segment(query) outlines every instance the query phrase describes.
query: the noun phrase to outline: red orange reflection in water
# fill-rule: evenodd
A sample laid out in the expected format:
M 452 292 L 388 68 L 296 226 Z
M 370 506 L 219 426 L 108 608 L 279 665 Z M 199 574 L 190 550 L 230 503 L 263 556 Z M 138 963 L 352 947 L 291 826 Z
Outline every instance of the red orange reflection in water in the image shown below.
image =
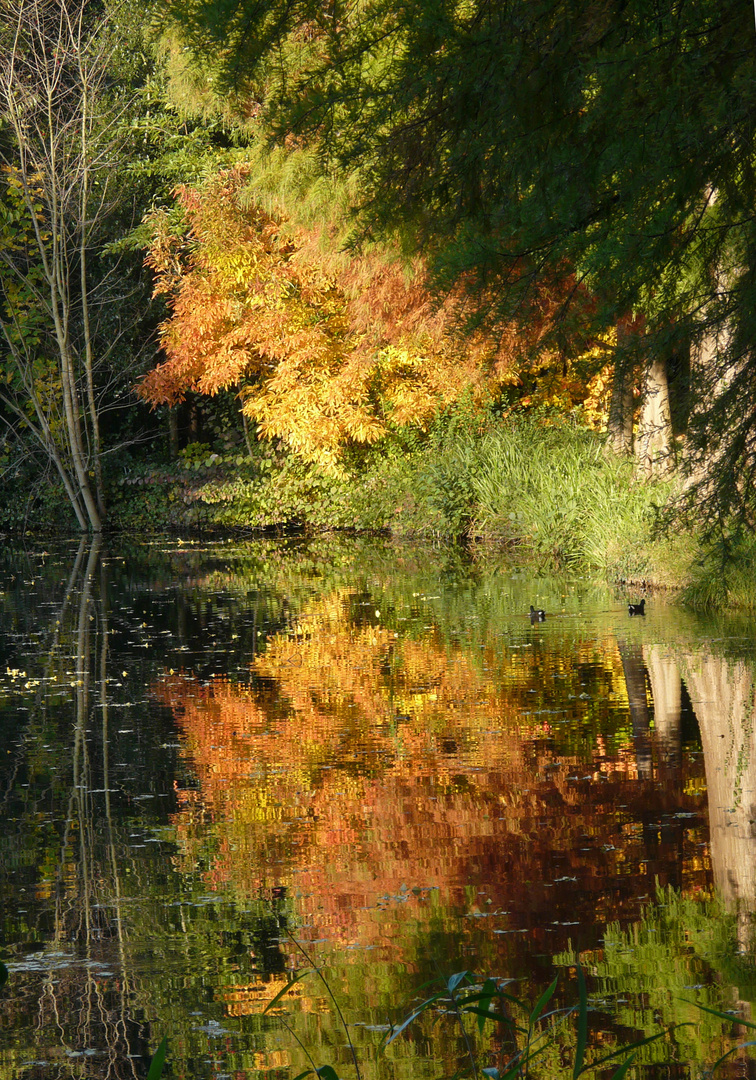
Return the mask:
M 528 677 L 560 685 L 567 700 L 588 655 L 599 667 L 607 700 L 627 701 L 621 660 L 614 642 L 575 644 L 569 656 L 521 651 L 475 662 L 460 648 L 448 647 L 431 627 L 422 638 L 403 638 L 379 624 L 354 625 L 349 616 L 349 595 L 344 590 L 312 605 L 290 633 L 273 639 L 251 666 L 252 685 L 240 687 L 219 676 L 204 685 L 189 676 L 167 675 L 154 691 L 174 712 L 198 788 L 179 792 L 182 809 L 176 821 L 184 865 L 192 867 L 211 829 L 213 840 L 208 885 L 250 897 L 271 890 L 287 895 L 315 935 L 391 952 L 400 924 L 452 915 L 483 920 L 490 935 L 523 934 L 532 953 L 550 954 L 578 937 L 593 945 L 607 921 L 638 912 L 641 897 L 652 895 L 656 880 L 694 890 L 707 886 L 707 840 L 694 815 L 701 809 L 701 784 L 684 761 L 669 767 L 660 753 L 638 773 L 637 744 L 630 735 L 611 753 L 600 734 L 587 753 L 557 756 L 549 733 L 553 720 L 528 710 Z

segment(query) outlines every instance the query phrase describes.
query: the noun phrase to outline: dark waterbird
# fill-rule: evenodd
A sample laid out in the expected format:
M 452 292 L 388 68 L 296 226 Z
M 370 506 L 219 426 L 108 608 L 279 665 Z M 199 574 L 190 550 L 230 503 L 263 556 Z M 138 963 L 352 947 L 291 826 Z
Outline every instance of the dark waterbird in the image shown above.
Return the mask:
M 531 623 L 541 622 L 545 621 L 546 617 L 546 612 L 542 609 L 535 609 L 533 605 L 530 605 L 530 617 Z
M 645 616 L 645 599 L 642 599 L 639 603 L 635 604 L 630 603 L 628 607 L 628 611 L 630 616 L 638 615 Z

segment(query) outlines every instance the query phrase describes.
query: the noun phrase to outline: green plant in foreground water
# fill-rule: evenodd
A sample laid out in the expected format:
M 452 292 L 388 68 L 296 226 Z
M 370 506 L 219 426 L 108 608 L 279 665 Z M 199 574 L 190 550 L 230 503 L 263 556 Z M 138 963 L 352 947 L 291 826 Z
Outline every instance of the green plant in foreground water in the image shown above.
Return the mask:
M 467 1064 L 455 1072 L 455 1077 L 471 1076 L 477 1080 L 482 1075 L 492 1080 L 517 1080 L 528 1077 L 536 1063 L 545 1064 L 544 1058 L 548 1050 L 556 1045 L 559 1031 L 569 1020 L 576 1019 L 576 1042 L 571 1074 L 573 1080 L 591 1070 L 622 1058 L 611 1080 L 621 1080 L 633 1062 L 638 1048 L 666 1036 L 671 1028 L 618 1049 L 591 1061 L 586 1061 L 588 1030 L 588 996 L 582 968 L 577 967 L 579 1004 L 566 1008 L 548 1009 L 556 990 L 558 979 L 554 979 L 531 1010 L 527 1003 L 505 992 L 502 983 L 490 976 L 481 982 L 479 977 L 468 971 L 459 972 L 447 978 L 441 976 L 424 986 L 439 986 L 438 990 L 427 998 L 397 1027 L 393 1027 L 385 1040 L 387 1046 L 424 1012 L 437 1006 L 450 1005 L 461 1030 L 467 1054 Z M 476 1017 L 480 1036 L 487 1021 L 503 1025 L 510 1039 L 508 1048 L 502 1041 L 498 1054 L 499 1064 L 487 1067 L 481 1066 L 464 1019 L 465 1015 Z M 519 1022 L 514 1016 L 523 1016 Z M 492 1008 L 495 1001 L 499 1008 Z
M 561 1063 L 558 1069 L 575 1080 L 590 1071 L 621 1059 L 610 1080 L 622 1080 L 635 1060 L 637 1050 L 668 1035 L 675 1029 L 689 1024 L 677 1024 L 590 1061 L 586 1061 L 589 1004 L 583 969 L 577 966 L 579 1000 L 575 1006 L 547 1010 L 556 990 L 558 979 L 554 979 L 531 1010 L 527 1003 L 505 992 L 503 988 L 507 983 L 488 977 L 483 980 L 470 971 L 459 972 L 447 977 L 439 976 L 419 989 L 436 986 L 437 990 L 423 1001 L 397 1026 L 392 1025 L 383 1042 L 387 1047 L 424 1013 L 438 1008 L 440 1013 L 453 1014 L 461 1030 L 466 1050 L 467 1063 L 456 1071 L 449 1080 L 470 1076 L 477 1080 L 529 1080 L 538 1064 L 550 1070 L 547 1075 L 554 1076 L 556 1072 L 546 1053 L 560 1046 L 558 1035 L 570 1019 L 576 1019 L 576 1040 L 572 1067 Z M 480 1036 L 487 1021 L 503 1025 L 510 1038 L 510 1047 L 499 1046 L 499 1065 L 483 1066 L 464 1020 L 466 1015 L 476 1018 Z M 348 1041 L 357 1080 L 361 1080 L 359 1063 L 344 1015 L 321 969 L 317 967 L 298 941 L 296 946 L 313 966 L 300 972 L 287 983 L 266 1006 L 264 1014 L 275 1007 L 294 985 L 311 974 L 318 975 L 330 997 Z M 320 1080 L 340 1080 L 332 1065 L 317 1066 L 306 1047 L 287 1023 L 279 1017 L 301 1048 L 312 1067 L 299 1073 L 293 1080 L 316 1074 Z M 164 1037 L 152 1058 L 146 1080 L 160 1080 L 165 1066 L 168 1037 Z M 691 1002 L 699 1009 L 728 1022 L 736 1021 L 747 1028 L 756 1031 L 756 1024 L 733 1014 Z M 710 1077 L 722 1063 L 736 1052 L 756 1045 L 756 1039 L 734 1045 L 706 1071 Z M 10 976 L 7 967 L 0 961 L 0 989 Z M 522 1014 L 522 1022 L 515 1020 L 515 1014 Z M 498 1009 L 491 1007 L 498 1001 Z
M 146 1080 L 159 1080 L 163 1071 L 167 1050 L 167 1036 L 162 1040 L 151 1061 Z
M 756 1023 L 746 1020 L 742 1017 L 735 1014 L 713 1009 L 695 1002 L 689 1002 L 699 1009 L 732 1024 L 736 1022 L 740 1025 L 749 1029 L 756 1031 Z M 756 1040 L 750 1040 L 746 1042 L 738 1043 L 732 1047 L 715 1062 L 707 1071 L 708 1075 L 712 1075 L 719 1066 L 728 1058 L 737 1052 L 746 1048 L 756 1046 Z
M 461 1032 L 466 1051 L 466 1063 L 455 1071 L 451 1080 L 468 1077 L 478 1080 L 527 1080 L 538 1065 L 550 1068 L 550 1075 L 555 1074 L 547 1053 L 561 1048 L 560 1036 L 565 1030 L 575 1035 L 573 1065 L 561 1068 L 575 1080 L 587 1072 L 612 1063 L 618 1064 L 610 1080 L 622 1080 L 634 1061 L 637 1049 L 667 1036 L 673 1029 L 684 1025 L 675 1025 L 590 1061 L 586 1060 L 589 1005 L 583 969 L 577 966 L 579 1001 L 574 1006 L 549 1009 L 558 981 L 556 977 L 533 1007 L 502 989 L 508 983 L 490 977 L 482 978 L 469 971 L 458 972 L 448 977 L 439 976 L 419 989 L 438 987 L 398 1025 L 392 1025 L 383 1042 L 384 1047 L 389 1045 L 423 1014 L 431 1011 L 454 1016 Z M 334 1005 L 348 1041 L 358 1080 L 361 1076 L 357 1057 L 344 1016 L 326 979 L 298 941 L 296 946 L 312 966 L 298 973 L 267 1005 L 264 1012 L 271 1011 L 298 981 L 315 973 L 323 983 Z M 465 1017 L 474 1018 L 481 1037 L 488 1021 L 501 1026 L 506 1034 L 497 1050 L 498 1064 L 481 1065 L 482 1052 L 475 1044 Z M 313 1072 L 322 1080 L 340 1080 L 332 1065 L 317 1066 L 309 1052 L 286 1022 L 282 1020 L 303 1051 L 311 1066 L 292 1080 L 301 1080 Z

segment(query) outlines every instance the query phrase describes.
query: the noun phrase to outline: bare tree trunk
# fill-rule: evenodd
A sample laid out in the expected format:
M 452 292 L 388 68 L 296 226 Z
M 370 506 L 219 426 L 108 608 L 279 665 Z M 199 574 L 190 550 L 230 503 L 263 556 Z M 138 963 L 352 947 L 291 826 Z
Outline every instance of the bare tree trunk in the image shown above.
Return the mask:
M 246 447 L 248 455 L 252 458 L 254 456 L 252 443 L 250 435 L 248 418 L 242 406 L 241 412 L 244 437 Z
M 616 454 L 626 456 L 632 454 L 633 446 L 633 419 L 634 407 L 632 379 L 632 372 L 615 364 L 611 387 L 608 421 L 609 446 Z
M 668 381 L 666 363 L 663 359 L 655 358 L 647 365 L 643 401 L 636 450 L 636 455 L 639 473 L 649 476 L 663 477 L 670 474 L 674 467 L 671 418 Z
M 193 442 L 198 442 L 200 438 L 200 412 L 196 400 L 192 400 L 189 405 L 189 414 L 190 440 Z
M 5 14 L 12 22 L 13 46 L 0 56 L 0 120 L 5 122 L 9 134 L 0 150 L 8 192 L 21 213 L 15 218 L 18 241 L 0 248 L 0 296 L 4 298 L 3 331 L 6 341 L 30 335 L 30 343 L 10 350 L 22 390 L 14 402 L 10 389 L 3 398 L 22 417 L 32 403 L 37 420 L 34 433 L 57 469 L 81 527 L 99 533 L 103 527 L 105 504 L 98 409 L 95 392 L 95 336 L 89 308 L 93 290 L 87 256 L 99 221 L 108 210 L 106 195 L 113 172 L 114 138 L 107 134 L 114 118 L 97 112 L 98 93 L 107 73 L 109 54 L 104 33 L 105 19 L 95 15 L 90 0 L 9 0 Z M 40 357 L 54 355 L 54 367 L 40 371 Z M 44 402 L 36 390 L 38 382 L 53 387 Z M 47 348 L 37 345 L 43 318 Z
M 635 407 L 634 394 L 634 386 L 636 375 L 633 345 L 643 330 L 638 322 L 629 317 L 619 319 L 616 327 L 617 339 L 617 347 L 612 378 L 607 426 L 608 434 L 608 448 L 621 456 L 630 456 L 633 451 L 633 434 Z
M 706 397 L 701 399 L 691 415 L 691 422 L 701 418 L 724 393 L 736 375 L 735 365 L 729 365 L 722 358 L 726 353 L 729 344 L 726 331 L 717 333 L 709 330 L 691 349 L 691 379 L 701 391 L 706 387 Z M 702 497 L 711 496 L 712 481 L 711 475 L 719 459 L 721 451 L 707 446 L 705 451 L 695 455 L 687 448 L 685 456 L 686 487 L 698 486 Z
M 94 386 L 92 334 L 89 311 L 89 297 L 87 263 L 87 252 L 89 237 L 89 223 L 88 219 L 90 170 L 89 157 L 90 94 L 89 73 L 81 61 L 81 17 L 84 11 L 81 7 L 77 29 L 77 39 L 79 43 L 79 77 L 82 90 L 81 115 L 81 149 L 82 167 L 80 209 L 81 228 L 79 257 L 80 261 L 81 301 L 84 343 L 84 360 L 86 376 L 87 399 L 92 437 L 92 452 L 96 487 L 97 507 L 100 518 L 104 519 L 106 514 L 105 495 L 102 471 L 99 419 L 96 404 Z
M 15 360 L 20 380 L 25 390 L 25 398 L 32 405 L 36 418 L 36 423 L 19 403 L 6 393 L 0 392 L 0 399 L 34 437 L 54 464 L 65 489 L 82 531 L 87 530 L 88 524 L 85 508 L 61 455 L 58 444 L 50 426 L 50 420 L 46 413 L 31 374 L 31 361 L 27 364 L 23 362 L 23 354 L 19 352 L 17 343 L 8 331 L 8 327 L 2 325 L 2 331 L 8 351 L 8 355 Z
M 80 405 L 73 365 L 67 344 L 64 340 L 59 346 L 61 363 L 60 367 L 63 389 L 64 409 L 71 456 L 79 492 L 84 503 L 92 530 L 99 533 L 102 529 L 102 523 L 89 482 L 87 466 L 82 443 Z M 56 318 L 56 331 L 59 322 Z
M 168 408 L 169 449 L 169 453 L 171 460 L 176 460 L 179 455 L 179 437 L 178 406 L 172 406 Z

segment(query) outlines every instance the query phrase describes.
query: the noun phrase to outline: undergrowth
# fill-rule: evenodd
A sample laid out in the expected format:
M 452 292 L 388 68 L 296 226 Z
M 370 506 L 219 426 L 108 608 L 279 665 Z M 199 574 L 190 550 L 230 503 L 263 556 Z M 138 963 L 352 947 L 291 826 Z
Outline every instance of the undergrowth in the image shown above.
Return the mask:
M 111 504 L 115 525 L 122 528 L 151 527 L 265 528 L 272 526 L 380 531 L 394 535 L 477 539 L 508 546 L 518 558 L 581 571 L 600 571 L 624 579 L 650 577 L 660 540 L 655 535 L 657 514 L 669 496 L 669 485 L 635 482 L 631 463 L 607 455 L 600 437 L 571 423 L 525 418 L 471 423 L 459 410 L 440 419 L 426 436 L 401 431 L 378 447 L 348 455 L 341 473 L 331 474 L 302 463 L 282 449 L 259 443 L 252 454 L 219 455 L 210 445 L 195 444 L 184 451 L 180 462 L 167 466 L 134 462 L 117 482 Z
M 724 531 L 700 546 L 692 563 L 682 596 L 684 602 L 695 608 L 721 610 L 728 607 L 752 613 L 756 612 L 756 536 L 745 530 L 737 530 L 730 533 Z
M 142 533 L 287 529 L 377 532 L 404 538 L 468 539 L 505 547 L 518 562 L 602 576 L 610 580 L 686 587 L 686 600 L 699 607 L 738 606 L 756 611 L 756 542 L 745 536 L 725 547 L 703 546 L 692 530 L 661 528 L 662 512 L 672 494 L 672 484 L 636 477 L 632 461 L 607 453 L 603 439 L 564 415 L 515 415 L 502 420 L 462 404 L 440 416 L 428 432 L 402 428 L 376 446 L 348 451 L 340 473 L 330 473 L 300 461 L 282 446 L 263 442 L 232 449 L 212 441 L 190 444 L 175 462 L 137 454 L 119 459 L 108 480 L 109 515 L 112 530 Z M 67 500 L 50 482 L 40 493 L 18 484 L 0 493 L 0 530 L 61 530 L 60 509 Z

